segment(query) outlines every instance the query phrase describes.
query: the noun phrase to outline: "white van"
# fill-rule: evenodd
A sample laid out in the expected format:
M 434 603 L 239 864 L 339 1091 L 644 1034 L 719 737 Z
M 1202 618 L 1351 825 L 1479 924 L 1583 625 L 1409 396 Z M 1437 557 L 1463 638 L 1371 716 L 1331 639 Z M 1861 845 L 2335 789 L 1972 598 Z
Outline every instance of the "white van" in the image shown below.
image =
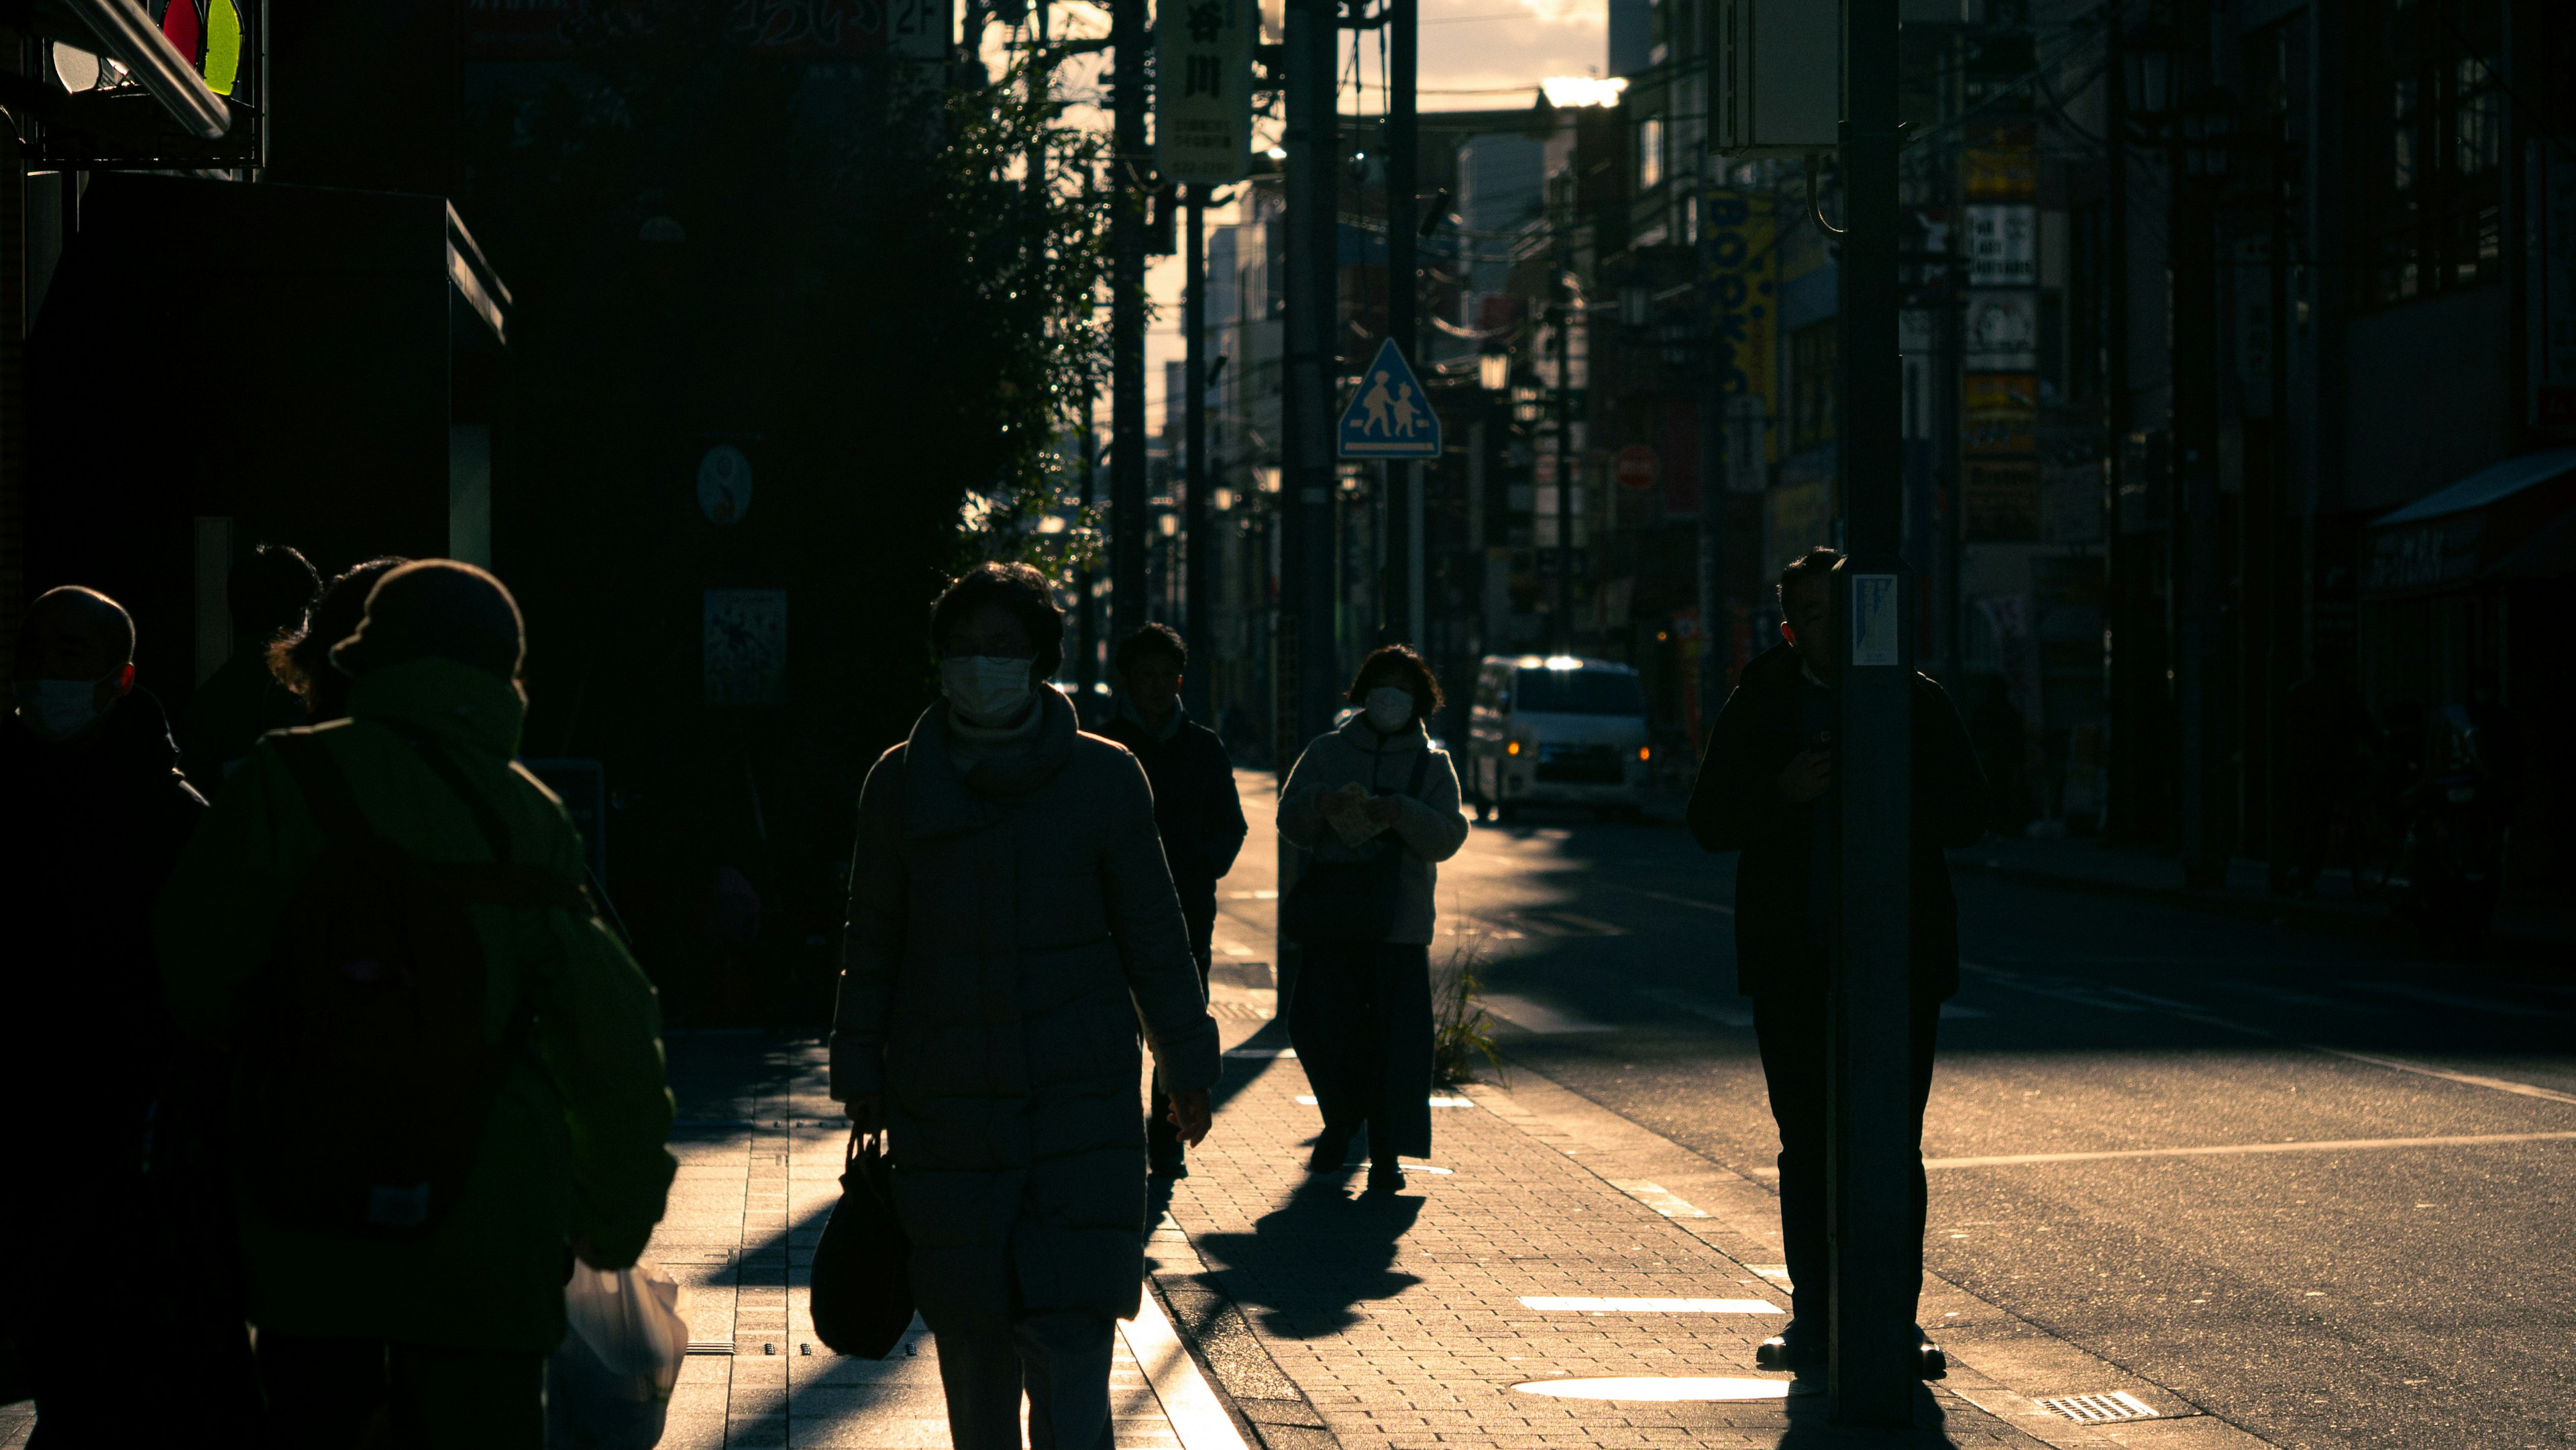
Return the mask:
M 1471 705 L 1465 791 L 1487 821 L 1510 814 L 1518 804 L 1589 806 L 1605 817 L 1633 817 L 1642 806 L 1652 759 L 1645 697 L 1638 676 L 1631 667 L 1607 660 L 1562 656 L 1489 656 L 1481 662 Z

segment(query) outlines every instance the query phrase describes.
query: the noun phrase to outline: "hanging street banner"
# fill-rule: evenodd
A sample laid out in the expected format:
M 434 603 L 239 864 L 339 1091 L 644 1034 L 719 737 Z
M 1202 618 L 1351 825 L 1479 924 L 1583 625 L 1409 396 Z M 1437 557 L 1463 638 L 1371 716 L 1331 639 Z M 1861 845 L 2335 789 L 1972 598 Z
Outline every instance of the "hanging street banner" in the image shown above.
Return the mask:
M 1155 163 L 1163 181 L 1211 186 L 1241 180 L 1249 173 L 1252 102 L 1252 57 L 1260 19 L 1256 0 L 1161 0 L 1156 18 Z
M 1775 214 L 1769 194 L 1719 189 L 1704 194 L 1702 255 L 1713 363 L 1720 391 L 1727 401 L 1724 419 L 1729 491 L 1761 493 L 1765 483 L 1762 467 L 1746 467 L 1747 458 L 1766 464 L 1772 457 L 1765 418 L 1778 395 L 1775 378 L 1776 294 L 1780 283 Z M 1749 426 L 1754 436 L 1739 443 L 1739 434 Z
M 1414 373 L 1392 339 L 1385 340 L 1340 419 L 1337 431 L 1337 455 L 1344 460 L 1393 460 L 1438 458 L 1442 448 L 1441 423 Z

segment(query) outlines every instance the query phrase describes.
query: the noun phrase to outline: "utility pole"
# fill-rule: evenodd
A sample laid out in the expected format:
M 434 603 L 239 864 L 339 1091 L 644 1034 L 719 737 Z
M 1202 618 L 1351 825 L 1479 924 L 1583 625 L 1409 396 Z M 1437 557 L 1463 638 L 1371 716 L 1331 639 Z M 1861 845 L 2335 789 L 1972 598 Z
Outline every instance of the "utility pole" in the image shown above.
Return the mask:
M 2108 834 L 2117 839 L 2136 839 L 2140 817 L 2139 733 L 2145 717 L 2139 696 L 2142 667 L 2136 549 L 2124 536 L 2125 453 L 2132 426 L 2129 387 L 2129 171 L 2126 42 L 2123 0 L 2106 0 L 2101 12 L 2106 38 L 2104 265 L 2103 369 L 2105 448 L 2103 513 L 2106 601 L 2111 630 L 2106 686 L 2109 720 Z
M 2213 178 L 2200 174 L 2207 153 L 2185 145 L 2185 127 L 2177 127 L 2171 151 L 2172 391 L 2174 497 L 2169 530 L 2173 555 L 2171 599 L 2177 650 L 2174 696 L 2179 725 L 2177 774 L 2182 862 L 2187 885 L 2223 885 L 2229 855 L 2221 651 L 2223 620 L 2217 523 L 2218 380 L 2216 374 L 2218 331 Z M 2202 104 L 2210 74 L 2208 0 L 2179 0 L 2176 25 L 2184 46 L 2175 53 L 2177 92 L 2186 111 Z
M 1206 333 L 1205 218 L 1207 187 L 1202 184 L 1189 185 L 1183 214 L 1185 271 L 1183 322 L 1185 334 L 1185 378 L 1184 441 L 1186 468 L 1182 622 L 1184 635 L 1193 649 L 1206 650 L 1210 561 L 1214 541 L 1210 538 L 1205 403 L 1207 384 Z M 1201 666 L 1184 674 L 1185 706 L 1203 725 L 1211 722 L 1210 675 L 1215 664 L 1213 654 L 1203 654 Z
M 1552 311 L 1557 369 L 1555 487 L 1557 528 L 1555 608 L 1550 636 L 1558 652 L 1570 652 L 1573 646 L 1572 583 L 1574 572 L 1574 461 L 1572 437 L 1573 399 L 1570 378 L 1570 333 L 1576 319 L 1569 281 L 1571 264 L 1565 250 L 1565 231 L 1572 219 L 1561 220 L 1551 288 L 1556 301 Z M 1569 211 L 1572 204 L 1573 184 L 1570 177 L 1567 190 Z
M 1388 31 L 1390 58 L 1387 168 L 1388 333 L 1420 376 L 1424 376 L 1418 336 L 1418 307 L 1416 200 L 1418 185 L 1418 128 L 1416 110 L 1416 78 L 1418 54 L 1418 0 L 1381 0 L 1381 15 Z M 1425 649 L 1422 465 L 1412 461 L 1390 461 L 1386 466 L 1389 517 L 1398 547 L 1391 553 L 1401 582 L 1395 596 L 1402 601 L 1404 638 L 1418 649 Z M 1433 404 L 1428 396 L 1418 400 L 1427 411 Z
M 1334 454 L 1331 435 L 1335 401 L 1337 188 L 1341 157 L 1337 105 L 1338 0 L 1285 0 L 1285 216 L 1283 462 L 1279 515 L 1282 530 L 1281 605 L 1275 648 L 1279 711 L 1277 768 L 1283 779 L 1305 742 L 1322 733 L 1331 719 L 1338 663 L 1335 646 Z
M 1112 42 L 1114 54 L 1111 258 L 1112 449 L 1110 491 L 1111 636 L 1121 640 L 1147 617 L 1146 552 L 1146 416 L 1144 334 L 1147 171 L 1150 162 L 1144 134 L 1147 113 L 1145 0 L 1112 0 Z
M 1910 1427 L 1920 1365 L 1915 1315 L 1922 1250 L 1912 1211 L 1918 1146 L 1908 1057 L 1911 965 L 1910 892 L 1912 593 L 1902 560 L 1902 379 L 1898 331 L 1898 0 L 1844 0 L 1843 154 L 1846 230 L 1840 269 L 1844 381 L 1840 455 L 1847 557 L 1833 572 L 1834 661 L 1841 727 L 1833 750 L 1839 842 L 1839 924 L 1830 987 L 1828 1192 L 1832 1271 L 1827 1416 L 1839 1426 Z

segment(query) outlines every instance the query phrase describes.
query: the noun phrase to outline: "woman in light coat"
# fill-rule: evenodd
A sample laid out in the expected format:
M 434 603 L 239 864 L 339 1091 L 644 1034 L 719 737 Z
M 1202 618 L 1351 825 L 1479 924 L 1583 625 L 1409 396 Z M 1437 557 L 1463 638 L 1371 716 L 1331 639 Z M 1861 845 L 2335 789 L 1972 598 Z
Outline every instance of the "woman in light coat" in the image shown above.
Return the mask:
M 1381 933 L 1372 922 L 1360 941 L 1306 940 L 1290 1009 L 1290 1035 L 1325 1120 L 1308 1166 L 1317 1173 L 1338 1172 L 1346 1161 L 1352 1135 L 1364 1124 L 1369 1131 L 1369 1192 L 1391 1193 L 1401 1186 L 1400 1157 L 1429 1155 L 1433 1030 L 1428 951 L 1434 935 L 1436 864 L 1459 851 L 1469 832 L 1449 754 L 1432 746 L 1424 722 L 1443 705 L 1438 681 L 1414 650 L 1391 644 L 1368 656 L 1346 696 L 1359 710 L 1343 725 L 1306 746 L 1281 792 L 1277 815 L 1280 834 L 1321 863 L 1385 861 L 1395 877 L 1391 908 Z
M 932 612 L 944 695 L 870 771 L 861 798 L 831 1064 L 832 1092 L 860 1128 L 887 1128 L 897 1211 L 912 1241 L 911 1276 L 919 1309 L 934 1333 L 957 1450 L 1019 1450 L 1022 1387 L 1029 1394 L 1033 1443 L 1055 1450 L 1112 1450 L 1108 1381 L 1114 1321 L 1138 1311 L 1147 1151 L 1139 1111 L 1139 1022 L 1173 1098 L 1172 1118 L 1188 1144 L 1204 1137 L 1219 1064 L 1217 1037 L 1159 842 L 1146 776 L 1124 747 L 1078 731 L 1070 702 L 1045 683 L 1061 661 L 1062 616 L 1027 565 L 985 564 L 954 583 Z

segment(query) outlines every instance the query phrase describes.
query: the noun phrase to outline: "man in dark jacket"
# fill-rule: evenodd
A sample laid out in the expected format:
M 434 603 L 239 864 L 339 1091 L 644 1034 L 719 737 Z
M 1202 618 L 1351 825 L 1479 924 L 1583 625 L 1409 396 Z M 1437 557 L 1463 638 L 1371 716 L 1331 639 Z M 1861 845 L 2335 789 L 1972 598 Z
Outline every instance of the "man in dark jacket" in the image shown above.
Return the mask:
M 1829 949 L 1834 930 L 1838 803 L 1832 788 L 1832 745 L 1839 707 L 1831 639 L 1829 575 L 1840 553 L 1819 547 L 1783 569 L 1779 586 L 1786 644 L 1750 661 L 1716 719 L 1688 810 L 1689 826 L 1704 849 L 1739 852 L 1736 899 L 1738 991 L 1753 998 L 1756 1031 L 1782 1148 L 1779 1159 L 1784 1248 L 1793 1289 L 1793 1321 L 1758 1356 L 1769 1367 L 1804 1368 L 1822 1364 L 1830 1303 L 1826 1191 Z M 1980 840 L 1989 809 L 1985 781 L 1956 708 L 1938 683 L 1917 675 L 1911 703 L 1912 771 L 1910 1059 L 1917 1140 L 1930 1086 L 1939 1004 L 1958 989 L 1956 910 L 1943 849 Z M 1916 1237 L 1922 1233 L 1926 1191 L 1918 1165 L 1914 1194 Z
M 1156 822 L 1168 868 L 1179 896 L 1203 987 L 1210 972 L 1216 882 L 1229 872 L 1247 833 L 1228 751 L 1215 733 L 1189 719 L 1178 698 L 1188 657 L 1185 640 L 1169 626 L 1149 622 L 1122 641 L 1113 660 L 1124 691 L 1119 711 L 1100 733 L 1130 750 L 1144 767 L 1154 797 Z M 1182 1148 L 1158 1074 L 1147 1120 L 1152 1172 L 1177 1177 L 1186 1175 Z
M 10 713 L 0 725 L 0 804 L 17 846 L 0 878 L 0 913 L 12 940 L 1 966 L 0 1150 L 21 1172 L 0 1200 L 0 1234 L 30 1248 L 6 1286 L 29 1359 L 44 1445 L 81 1446 L 174 1438 L 229 1444 L 249 1430 L 249 1346 L 232 1305 L 229 1347 L 210 1328 L 223 1310 L 173 1282 L 156 1282 L 164 1238 L 179 1227 L 146 1207 L 158 1186 L 140 1172 L 155 1102 L 181 1081 L 167 1017 L 160 1009 L 149 913 L 206 805 L 180 774 L 166 716 L 153 696 L 135 685 L 133 620 L 118 603 L 90 589 L 63 586 L 32 602 L 18 642 Z M 140 1330 L 172 1353 L 173 1374 L 139 1376 L 96 1349 Z M 232 1396 L 211 1388 L 229 1372 Z

